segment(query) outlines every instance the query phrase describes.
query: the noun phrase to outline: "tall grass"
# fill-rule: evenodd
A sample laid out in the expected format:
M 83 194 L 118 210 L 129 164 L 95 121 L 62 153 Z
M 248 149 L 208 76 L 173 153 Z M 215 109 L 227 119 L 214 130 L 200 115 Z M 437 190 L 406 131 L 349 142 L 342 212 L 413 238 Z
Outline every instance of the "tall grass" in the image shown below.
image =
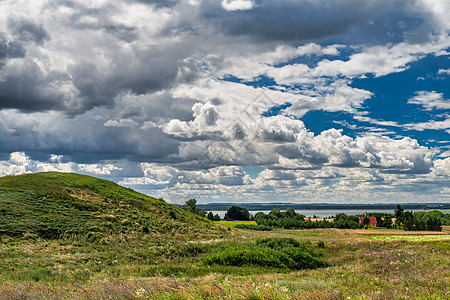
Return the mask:
M 446 235 L 435 235 L 432 241 L 427 234 L 422 241 L 398 235 L 393 239 L 379 240 L 373 237 L 336 229 L 300 231 L 301 237 L 291 230 L 279 230 L 275 232 L 242 232 L 232 240 L 209 240 L 194 242 L 171 241 L 137 244 L 117 241 L 111 245 L 98 245 L 65 241 L 27 240 L 4 237 L 0 246 L 0 298 L 15 299 L 31 298 L 36 299 L 255 299 L 445 299 L 450 296 L 448 284 L 450 273 L 448 266 L 450 262 L 449 248 L 444 247 Z M 253 245 L 272 243 L 271 247 L 278 248 L 277 243 L 272 240 L 257 239 L 263 235 L 292 237 L 311 251 L 322 251 L 322 259 L 328 262 L 329 266 L 325 268 L 291 271 L 287 269 L 275 269 L 251 265 L 241 266 L 204 265 L 202 261 L 211 254 L 237 246 L 245 246 L 249 239 Z M 321 241 L 324 248 L 316 246 Z

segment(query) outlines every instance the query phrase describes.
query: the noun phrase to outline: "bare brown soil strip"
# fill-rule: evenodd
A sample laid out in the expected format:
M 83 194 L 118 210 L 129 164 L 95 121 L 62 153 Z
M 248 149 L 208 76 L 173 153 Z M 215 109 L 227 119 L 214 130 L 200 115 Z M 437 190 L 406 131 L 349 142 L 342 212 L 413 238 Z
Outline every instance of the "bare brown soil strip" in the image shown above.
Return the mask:
M 367 235 L 445 235 L 450 234 L 450 226 L 443 226 L 443 228 L 442 232 L 434 231 L 413 231 L 395 230 L 389 229 L 391 230 L 375 229 L 357 229 L 351 230 L 345 229 L 346 232 Z

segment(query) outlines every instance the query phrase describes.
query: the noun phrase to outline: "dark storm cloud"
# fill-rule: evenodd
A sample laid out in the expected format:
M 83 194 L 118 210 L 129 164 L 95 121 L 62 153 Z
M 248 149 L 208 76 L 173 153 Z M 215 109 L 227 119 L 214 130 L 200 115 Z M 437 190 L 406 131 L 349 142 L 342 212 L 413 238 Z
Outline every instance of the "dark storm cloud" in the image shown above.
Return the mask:
M 130 43 L 138 38 L 137 29 L 136 27 L 124 26 L 126 25 L 120 24 L 112 24 L 105 25 L 104 29 L 106 33 L 113 35 L 117 38 L 129 43 Z
M 117 12 L 117 9 L 113 3 L 106 5 L 101 8 L 93 8 L 85 6 L 80 3 L 67 3 L 64 5 L 74 9 L 74 12 L 69 17 L 67 21 L 71 28 L 83 31 L 84 30 L 101 31 L 106 34 L 113 36 L 118 39 L 130 43 L 138 39 L 138 28 L 131 26 L 127 26 L 111 19 L 111 15 Z M 90 17 L 89 21 L 86 21 L 86 17 Z
M 64 101 L 69 99 L 60 91 L 51 87 L 52 84 L 65 79 L 67 75 L 63 73 L 53 72 L 44 73 L 42 69 L 31 59 L 25 59 L 19 63 L 16 63 L 9 68 L 6 66 L 1 70 L 3 74 L 3 80 L 0 80 L 0 109 L 9 108 L 16 108 L 28 112 L 49 110 L 53 109 L 58 110 L 64 109 Z
M 161 48 L 157 46 L 151 46 L 143 48 L 135 48 L 132 56 L 127 54 L 121 55 L 118 52 L 117 59 L 111 62 L 107 72 L 100 72 L 94 63 L 87 62 L 79 62 L 78 64 L 70 66 L 68 70 L 73 82 L 74 86 L 78 89 L 83 100 L 82 106 L 75 111 L 83 112 L 96 106 L 103 105 L 113 104 L 114 97 L 120 93 L 129 92 L 139 95 L 167 88 L 174 82 L 178 72 L 178 58 L 185 55 L 179 46 L 175 44 Z
M 8 28 L 13 35 L 19 35 L 22 39 L 34 41 L 36 43 L 41 45 L 45 40 L 49 40 L 50 38 L 49 34 L 41 24 L 39 25 L 25 19 L 19 19 L 9 18 L 7 24 L 8 22 Z
M 178 57 L 183 55 L 175 44 L 164 49 L 154 46 L 134 50 L 133 55 L 117 53 L 117 59 L 110 64 L 106 72 L 100 71 L 94 62 L 80 61 L 75 64 L 69 65 L 66 72 L 45 71 L 31 59 L 24 59 L 14 67 L 1 69 L 4 76 L 0 83 L 0 108 L 16 108 L 26 112 L 53 110 L 65 111 L 69 115 L 79 114 L 98 106 L 113 106 L 115 96 L 121 93 L 130 92 L 136 94 L 142 94 L 167 88 L 174 82 L 178 72 Z M 0 50 L 2 54 L 1 61 L 13 57 L 22 57 L 24 53 L 20 45 L 15 45 L 0 43 Z M 66 92 L 58 87 L 68 85 L 75 87 L 76 92 Z
M 153 5 L 158 8 L 165 7 L 170 7 L 175 5 L 180 1 L 174 0 L 127 0 L 130 2 L 135 2 L 144 4 Z
M 8 116 L 3 113 L 0 117 L 0 153 L 5 153 L 17 151 L 30 151 L 65 155 L 78 162 L 96 161 L 100 158 L 107 159 L 119 159 L 123 158 L 134 161 L 158 161 L 167 160 L 169 156 L 177 153 L 179 142 L 169 138 L 157 128 L 152 128 L 140 131 L 139 126 L 132 128 L 128 127 L 122 128 L 103 126 L 103 121 L 94 121 L 92 114 L 77 116 L 71 119 L 64 118 L 50 119 L 46 118 L 42 119 L 38 116 L 31 116 L 27 118 L 21 118 L 19 114 L 12 114 Z
M 51 117 L 45 113 L 25 114 L 15 111 L 0 110 L 0 153 L 9 153 L 19 151 L 64 155 L 69 159 L 81 163 L 90 163 L 105 159 L 125 159 L 133 161 L 171 161 L 170 157 L 178 155 L 180 141 L 175 140 L 163 133 L 156 124 L 177 117 L 188 120 L 193 117 L 191 108 L 196 100 L 174 98 L 167 94 L 154 96 L 143 95 L 139 96 L 127 94 L 116 99 L 116 106 L 112 108 L 100 107 L 95 108 L 85 113 L 68 118 L 61 114 L 55 114 Z M 106 126 L 107 122 L 112 120 L 118 122 L 125 120 L 131 121 L 125 126 Z
M 406 1 L 391 1 L 388 9 L 377 15 L 364 25 L 354 28 L 346 34 L 339 36 L 339 42 L 344 43 L 353 44 L 357 43 L 362 44 L 366 43 L 371 44 L 375 43 L 380 44 L 406 42 L 410 44 L 422 44 L 430 41 L 430 33 L 434 31 L 432 21 L 435 16 L 424 15 L 422 10 L 417 11 L 411 8 L 414 4 Z
M 307 145 L 300 147 L 293 145 L 282 145 L 275 148 L 276 153 L 277 153 L 284 157 L 291 159 L 301 159 L 314 165 L 318 165 L 319 166 L 324 164 L 328 162 L 328 158 L 322 153 L 313 149 Z
M 0 32 L 0 69 L 6 62 L 6 61 L 12 58 L 20 58 L 24 57 L 26 52 L 22 45 L 19 42 L 15 41 L 9 42 L 6 37 L 4 33 Z
M 151 46 L 143 48 L 134 48 L 135 60 L 132 64 L 126 57 L 114 62 L 112 75 L 109 79 L 113 85 L 119 89 L 128 89 L 135 93 L 140 94 L 169 87 L 173 82 L 178 72 L 178 60 L 186 55 L 185 50 L 182 49 L 183 45 L 179 44 L 174 44 L 161 47 L 157 46 Z
M 202 8 L 202 17 L 210 21 L 220 27 L 220 31 L 226 32 L 231 35 L 245 35 L 264 40 L 305 41 L 322 39 L 328 37 L 342 34 L 354 27 L 368 23 L 370 19 L 384 9 L 391 1 L 387 0 L 371 1 L 355 1 L 351 0 L 333 1 L 327 1 L 285 0 L 275 1 L 259 0 L 252 9 L 246 10 L 226 11 L 221 8 L 219 1 L 207 1 Z

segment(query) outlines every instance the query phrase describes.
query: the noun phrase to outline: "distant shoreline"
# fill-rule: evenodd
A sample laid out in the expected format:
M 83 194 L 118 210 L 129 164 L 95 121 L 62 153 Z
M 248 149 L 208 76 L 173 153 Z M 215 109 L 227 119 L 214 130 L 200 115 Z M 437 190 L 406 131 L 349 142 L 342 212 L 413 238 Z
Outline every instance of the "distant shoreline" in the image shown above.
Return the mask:
M 386 210 L 390 209 L 395 210 L 398 203 L 392 204 L 334 204 L 330 203 L 316 204 L 307 203 L 309 204 L 281 203 L 210 203 L 208 204 L 197 204 L 198 208 L 208 211 L 217 211 L 226 210 L 233 205 L 237 205 L 253 211 L 258 210 L 262 210 L 266 211 L 276 208 L 283 210 L 290 208 L 297 210 L 351 210 L 355 209 L 362 210 L 370 210 L 379 209 Z M 404 210 L 450 210 L 450 204 L 446 203 L 399 203 Z

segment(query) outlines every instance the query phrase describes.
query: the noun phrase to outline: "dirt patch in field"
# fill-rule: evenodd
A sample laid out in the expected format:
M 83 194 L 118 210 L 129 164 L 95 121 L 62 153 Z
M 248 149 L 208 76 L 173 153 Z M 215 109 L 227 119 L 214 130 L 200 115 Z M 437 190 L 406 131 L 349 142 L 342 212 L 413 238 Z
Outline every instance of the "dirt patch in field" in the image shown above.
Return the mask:
M 363 229 L 349 230 L 344 230 L 350 233 L 366 235 L 443 235 L 450 234 L 450 226 L 443 226 L 443 230 L 441 232 L 435 231 L 408 231 L 400 230 L 370 229 L 366 229 L 368 230 Z

